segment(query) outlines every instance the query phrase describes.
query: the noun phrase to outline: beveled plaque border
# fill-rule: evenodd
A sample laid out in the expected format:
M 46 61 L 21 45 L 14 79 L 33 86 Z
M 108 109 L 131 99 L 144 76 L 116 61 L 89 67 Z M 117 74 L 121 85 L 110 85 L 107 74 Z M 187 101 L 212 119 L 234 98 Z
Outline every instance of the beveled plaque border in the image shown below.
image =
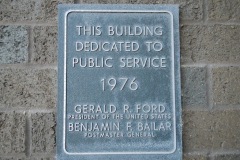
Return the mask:
M 175 70 L 174 47 L 174 36 L 173 15 L 170 11 L 162 10 L 111 10 L 84 10 L 86 9 L 80 10 L 72 10 L 72 9 L 65 12 L 64 17 L 64 80 L 63 78 L 64 83 L 63 104 L 63 150 L 66 154 L 71 155 L 116 155 L 125 154 L 123 155 L 130 154 L 137 154 L 135 155 L 144 154 L 171 154 L 175 152 L 176 150 L 176 109 L 175 102 L 176 104 L 175 97 L 175 74 L 174 76 Z M 67 60 L 66 56 L 67 40 L 67 18 L 68 14 L 73 12 L 88 13 L 166 13 L 170 14 L 171 18 L 171 43 L 172 41 L 171 47 L 172 55 L 171 53 L 172 59 L 172 66 L 171 64 L 172 70 L 172 92 L 173 108 L 172 106 L 173 111 L 174 135 L 173 149 L 169 151 L 149 152 L 141 152 L 143 151 L 135 152 L 124 152 L 126 151 L 120 152 L 81 152 L 83 153 L 75 152 L 68 152 L 66 149 L 66 106 L 67 100 L 66 102 L 67 81 L 66 77 L 67 73 Z

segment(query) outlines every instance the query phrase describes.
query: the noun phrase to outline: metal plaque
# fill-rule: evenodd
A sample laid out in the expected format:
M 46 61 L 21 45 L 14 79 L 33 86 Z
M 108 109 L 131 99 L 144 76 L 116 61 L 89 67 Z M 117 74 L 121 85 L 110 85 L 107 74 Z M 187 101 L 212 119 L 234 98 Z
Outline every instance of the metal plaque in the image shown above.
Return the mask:
M 134 160 L 182 160 L 181 104 L 180 99 L 180 74 L 179 11 L 177 5 L 59 5 L 58 38 L 58 106 L 57 133 L 57 159 L 62 160 L 84 159 L 89 160 L 129 159 Z

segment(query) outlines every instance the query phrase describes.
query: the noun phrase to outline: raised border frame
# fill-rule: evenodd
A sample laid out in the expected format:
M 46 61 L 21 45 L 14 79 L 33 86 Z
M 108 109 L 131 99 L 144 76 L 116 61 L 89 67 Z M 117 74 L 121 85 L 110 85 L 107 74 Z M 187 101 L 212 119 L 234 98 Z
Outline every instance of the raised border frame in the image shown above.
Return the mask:
M 175 97 L 175 77 L 174 72 L 175 74 L 175 70 L 174 47 L 174 30 L 173 15 L 171 12 L 164 10 L 146 10 L 148 11 L 140 10 L 68 10 L 64 15 L 64 79 L 63 108 L 63 149 L 66 154 L 71 155 L 114 155 L 125 154 L 123 155 L 130 154 L 171 154 L 175 152 L 176 148 L 176 113 L 175 102 L 176 104 Z M 67 42 L 66 44 L 67 36 L 67 18 L 68 14 L 73 12 L 90 13 L 166 13 L 170 14 L 171 18 L 171 42 L 172 42 L 171 46 L 172 66 L 171 64 L 172 70 L 172 86 L 173 106 L 173 110 L 174 136 L 174 140 L 173 149 L 169 151 L 151 152 L 140 152 L 142 151 L 136 152 L 84 152 L 80 153 L 76 152 L 68 152 L 66 149 L 66 107 L 67 99 L 66 101 L 67 89 L 67 84 L 66 86 L 67 81 L 66 77 L 67 73 L 67 68 L 66 63 L 67 61 L 66 54 Z

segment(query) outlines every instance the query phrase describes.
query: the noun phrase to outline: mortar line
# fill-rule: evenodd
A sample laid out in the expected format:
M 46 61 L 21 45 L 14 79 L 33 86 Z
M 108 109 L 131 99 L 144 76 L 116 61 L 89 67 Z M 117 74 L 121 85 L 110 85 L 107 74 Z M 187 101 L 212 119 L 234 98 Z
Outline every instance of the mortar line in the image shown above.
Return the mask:
M 183 112 L 186 111 L 203 111 L 208 112 L 209 110 L 209 108 L 201 106 L 184 106 L 183 108 Z
M 206 26 L 208 23 L 208 5 L 207 0 L 203 0 L 203 22 Z
M 21 108 L 11 108 L 13 107 L 8 108 L 4 107 L 0 107 L 1 112 L 10 113 L 14 112 L 17 113 L 23 113 L 27 111 L 30 113 L 38 113 L 36 112 L 40 113 L 38 112 L 45 113 L 56 113 L 56 108 L 45 108 L 37 109 Z
M 28 63 L 30 64 L 32 60 L 33 54 L 34 54 L 33 51 L 34 38 L 33 37 L 33 26 L 30 26 L 29 35 L 29 45 L 28 52 L 29 50 L 28 57 Z
M 240 105 L 213 105 L 213 109 L 211 110 L 240 110 Z
M 200 25 L 198 26 L 206 25 L 201 21 L 193 21 L 185 20 L 181 20 L 180 23 L 180 25 Z
M 239 26 L 240 24 L 240 23 L 236 22 L 209 22 L 209 21 L 205 23 L 196 22 L 182 21 L 181 20 L 180 25 L 196 26 L 212 26 L 217 25 L 230 26 L 234 26 L 232 25 L 236 26 Z
M 80 2 L 78 0 L 74 0 L 74 4 L 78 4 Z
M 207 159 L 208 160 L 214 160 L 215 159 L 213 155 L 212 157 L 212 154 L 210 154 Z
M 206 91 L 207 101 L 207 105 L 210 110 L 214 109 L 213 108 L 213 84 L 212 79 L 213 81 L 212 76 L 212 70 L 211 66 L 207 65 L 206 70 L 207 70 L 206 77 L 206 85 L 207 89 Z
M 221 149 L 213 151 L 213 153 L 211 154 L 214 158 L 214 156 L 225 155 L 240 155 L 240 153 L 238 149 L 234 150 L 224 150 Z
M 42 64 L 44 65 L 40 64 L 30 64 L 24 63 L 26 64 L 0 64 L 0 68 L 5 69 L 10 69 L 8 68 L 15 69 L 53 69 L 57 70 L 57 64 Z
M 53 108 L 49 109 L 45 108 L 46 109 L 31 109 L 30 108 L 29 113 L 56 113 L 57 112 L 57 108 Z
M 31 147 L 32 141 L 31 136 L 32 138 L 31 127 L 32 125 L 31 120 L 31 116 L 29 112 L 27 112 L 26 128 L 26 144 L 25 142 L 26 146 L 26 156 L 29 157 L 31 156 L 32 146 Z
M 192 151 L 182 153 L 185 155 L 206 155 L 206 157 L 209 153 L 209 151 L 207 150 L 204 150 L 200 151 Z
M 46 158 L 53 157 L 54 158 L 56 154 L 56 151 L 53 151 L 49 153 L 33 153 L 31 156 L 35 158 L 35 157 L 42 158 Z
M 19 64 L 0 64 L 0 68 L 21 68 L 25 69 L 25 68 L 42 69 L 48 69 L 46 68 L 53 69 L 57 69 L 57 63 L 51 64 L 32 64 L 23 63 Z M 212 63 L 208 65 L 213 68 L 222 67 L 240 67 L 240 64 L 236 63 Z M 185 63 L 187 64 L 182 64 L 181 67 L 203 67 L 209 64 L 205 63 Z
M 184 64 L 180 66 L 182 67 L 205 67 L 208 65 L 205 63 L 193 63 L 191 64 Z
M 22 113 L 26 112 L 26 110 L 30 113 L 57 113 L 57 108 L 43 108 L 39 109 L 33 108 L 34 109 L 24 108 L 12 108 L 0 107 L 1 112 L 8 113 L 14 113 L 12 112 L 18 113 Z M 233 106 L 225 105 L 221 105 L 223 106 L 214 106 L 212 110 L 210 110 L 211 112 L 220 111 L 240 111 L 240 107 L 239 105 Z M 209 108 L 199 107 L 185 106 L 187 107 L 183 107 L 183 112 L 186 111 L 202 111 L 209 112 Z
M 206 17 L 206 20 L 198 21 L 182 20 L 181 19 L 180 24 L 187 25 L 205 25 L 203 26 L 208 25 L 240 25 L 240 22 L 236 22 L 232 21 L 233 22 L 225 21 L 208 21 Z M 7 25 L 18 25 L 27 26 L 25 25 L 32 26 L 50 26 L 55 27 L 57 26 L 57 22 L 46 22 L 48 23 L 40 22 L 23 21 L 19 22 L 6 22 L 2 21 L 1 20 L 0 25 L 6 26 Z M 82 3 L 81 1 L 78 1 L 76 2 L 77 4 Z M 207 10 L 205 9 L 204 9 L 202 10 Z M 204 22 L 205 21 L 207 22 Z
M 236 22 L 232 21 L 233 22 L 229 21 L 231 22 L 227 21 L 208 21 L 208 24 L 213 25 L 236 25 L 236 26 L 240 25 L 240 22 Z
M 225 63 L 219 64 L 221 63 L 216 63 L 214 64 L 215 63 L 209 65 L 213 68 L 224 67 L 240 67 L 240 64 L 236 63 L 224 64 Z
M 204 63 L 200 63 L 196 62 L 198 63 L 186 63 L 181 65 L 181 67 L 200 67 L 208 65 L 212 67 L 212 68 L 219 67 L 230 67 L 231 66 L 236 67 L 240 67 L 240 64 L 238 63 L 223 63 L 225 62 L 221 63 L 210 63 L 212 64 Z
M 25 158 L 27 156 L 23 153 L 11 153 L 9 156 L 9 153 L 4 153 L 6 154 L 2 153 L 1 152 L 0 158 L 10 158 L 8 159 L 17 157 L 20 158 L 20 157 L 23 158 L 21 157 Z
M 0 21 L 0 25 L 6 26 L 7 25 L 14 25 L 19 26 L 17 25 L 22 26 L 50 26 L 55 27 L 57 26 L 57 22 L 53 23 L 55 22 L 49 22 L 45 23 L 39 22 L 23 21 L 19 22 L 6 22 Z

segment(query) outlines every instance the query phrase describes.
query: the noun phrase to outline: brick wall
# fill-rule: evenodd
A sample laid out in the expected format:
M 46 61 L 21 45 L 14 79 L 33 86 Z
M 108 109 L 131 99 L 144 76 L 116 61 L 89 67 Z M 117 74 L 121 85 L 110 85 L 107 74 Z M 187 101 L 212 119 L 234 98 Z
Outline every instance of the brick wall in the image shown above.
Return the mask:
M 181 60 L 182 99 L 183 115 L 183 142 L 184 160 L 240 160 L 240 154 L 240 0 L 97 0 L 11 0 L 0 0 L 0 7 L 0 160 L 52 160 L 55 156 L 56 101 L 57 89 L 57 11 L 56 4 L 61 3 L 102 3 L 157 4 L 165 3 L 180 4 Z

